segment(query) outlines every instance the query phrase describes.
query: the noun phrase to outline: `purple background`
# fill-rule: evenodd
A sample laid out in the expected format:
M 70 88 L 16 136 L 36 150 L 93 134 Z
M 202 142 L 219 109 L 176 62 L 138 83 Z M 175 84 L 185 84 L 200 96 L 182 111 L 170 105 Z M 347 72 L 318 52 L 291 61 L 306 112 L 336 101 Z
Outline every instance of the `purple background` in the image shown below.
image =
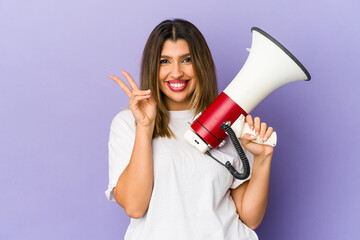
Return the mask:
M 120 70 L 125 69 L 138 79 L 141 54 L 149 32 L 162 20 L 175 17 L 185 18 L 194 23 L 206 37 L 216 63 L 220 90 L 224 89 L 242 67 L 248 55 L 244 48 L 250 47 L 251 40 L 250 27 L 260 27 L 284 44 L 307 68 L 313 77 L 310 82 L 299 81 L 281 87 L 264 100 L 253 112 L 275 128 L 279 136 L 279 141 L 273 158 L 269 206 L 262 225 L 256 231 L 261 239 L 359 239 L 360 198 L 359 169 L 359 92 L 360 23 L 359 14 L 360 3 L 356 1 L 303 0 L 217 1 L 120 1 L 80 0 L 76 1 L 16 0 L 2 0 L 0 4 L 0 201 L 0 239 L 122 239 L 129 221 L 123 210 L 115 203 L 107 201 L 104 194 L 108 181 L 107 143 L 111 120 L 122 107 L 127 107 L 127 97 L 113 81 L 106 77 L 111 74 L 120 75 Z

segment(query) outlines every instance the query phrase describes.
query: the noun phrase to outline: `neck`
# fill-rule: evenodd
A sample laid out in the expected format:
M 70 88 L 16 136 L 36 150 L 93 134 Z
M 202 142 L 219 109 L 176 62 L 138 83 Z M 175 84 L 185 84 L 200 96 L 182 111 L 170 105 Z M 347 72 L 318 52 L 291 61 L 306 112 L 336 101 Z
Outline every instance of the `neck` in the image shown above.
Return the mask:
M 181 103 L 169 101 L 166 101 L 166 106 L 169 111 L 178 111 L 189 110 L 190 108 L 190 101 L 183 102 Z

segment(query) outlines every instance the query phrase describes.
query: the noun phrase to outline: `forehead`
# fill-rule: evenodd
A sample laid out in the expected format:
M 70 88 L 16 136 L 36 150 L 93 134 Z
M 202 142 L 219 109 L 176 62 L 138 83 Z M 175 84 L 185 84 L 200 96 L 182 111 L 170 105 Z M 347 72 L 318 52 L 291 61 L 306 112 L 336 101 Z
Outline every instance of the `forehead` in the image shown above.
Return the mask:
M 182 55 L 190 53 L 189 48 L 189 47 L 186 41 L 182 39 L 179 39 L 175 41 L 169 39 L 165 41 L 161 52 L 161 55 L 172 56 L 182 56 Z

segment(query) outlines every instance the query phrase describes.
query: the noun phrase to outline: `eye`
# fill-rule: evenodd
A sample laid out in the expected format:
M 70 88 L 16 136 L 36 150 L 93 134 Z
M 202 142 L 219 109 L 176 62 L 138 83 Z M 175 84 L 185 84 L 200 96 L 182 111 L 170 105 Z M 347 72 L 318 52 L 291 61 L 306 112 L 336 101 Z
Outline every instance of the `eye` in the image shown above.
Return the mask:
M 170 62 L 166 59 L 161 59 L 160 62 L 160 64 L 165 64 Z
M 191 57 L 187 57 L 186 59 L 185 57 L 182 61 L 182 62 L 187 63 L 191 63 L 192 62 Z

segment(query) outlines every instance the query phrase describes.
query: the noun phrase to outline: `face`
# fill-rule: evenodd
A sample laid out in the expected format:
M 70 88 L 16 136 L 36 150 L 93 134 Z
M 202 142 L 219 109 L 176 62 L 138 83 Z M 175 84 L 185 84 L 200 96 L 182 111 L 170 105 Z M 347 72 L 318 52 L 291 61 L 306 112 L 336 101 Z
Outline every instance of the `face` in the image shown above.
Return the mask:
M 160 90 L 165 94 L 165 103 L 169 110 L 177 111 L 180 110 L 186 110 L 190 108 L 190 103 L 192 95 L 194 92 L 196 84 L 196 78 L 193 69 L 192 61 L 188 45 L 186 41 L 182 39 L 178 39 L 177 41 L 167 40 L 165 42 L 161 53 L 159 74 Z

